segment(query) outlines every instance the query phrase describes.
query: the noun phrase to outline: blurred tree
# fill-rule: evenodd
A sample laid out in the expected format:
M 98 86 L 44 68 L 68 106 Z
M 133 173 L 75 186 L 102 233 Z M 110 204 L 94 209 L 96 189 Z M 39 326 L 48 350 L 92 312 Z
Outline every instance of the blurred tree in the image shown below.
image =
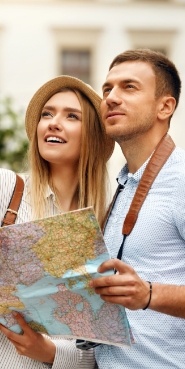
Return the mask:
M 13 170 L 16 172 L 22 171 L 24 169 L 25 159 L 26 151 L 27 153 L 28 143 L 23 126 L 23 112 L 19 111 L 15 111 L 13 107 L 13 100 L 9 97 L 0 100 L 0 167 L 5 167 Z

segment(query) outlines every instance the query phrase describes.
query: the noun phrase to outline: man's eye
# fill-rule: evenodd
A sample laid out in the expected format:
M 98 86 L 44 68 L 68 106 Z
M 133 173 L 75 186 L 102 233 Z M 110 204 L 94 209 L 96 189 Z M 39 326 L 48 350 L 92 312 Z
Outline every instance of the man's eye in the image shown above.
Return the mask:
M 108 95 L 110 93 L 111 89 L 110 86 L 108 89 L 108 87 L 104 89 L 103 92 L 103 96 Z
M 135 89 L 135 86 L 132 84 L 128 84 L 127 83 L 126 88 L 131 89 Z

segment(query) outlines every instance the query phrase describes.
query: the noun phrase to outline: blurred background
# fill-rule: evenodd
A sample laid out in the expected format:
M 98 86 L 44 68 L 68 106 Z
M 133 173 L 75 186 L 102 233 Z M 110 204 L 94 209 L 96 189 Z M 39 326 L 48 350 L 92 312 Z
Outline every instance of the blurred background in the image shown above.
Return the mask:
M 24 130 L 24 118 L 25 110 L 34 92 L 46 81 L 60 74 L 69 74 L 80 78 L 86 82 L 91 84 L 96 91 L 101 94 L 101 86 L 105 79 L 109 65 L 114 57 L 119 53 L 130 48 L 146 47 L 164 52 L 175 64 L 180 74 L 183 86 L 179 106 L 172 120 L 170 132 L 177 145 L 185 148 L 184 120 L 185 114 L 185 55 L 184 51 L 185 41 L 185 0 L 62 0 L 0 0 L 0 166 L 10 168 L 16 171 L 23 171 L 25 164 L 23 159 L 27 148 L 27 141 Z M 124 163 L 124 159 L 117 144 L 114 153 L 108 164 L 112 190 L 116 187 L 116 176 Z

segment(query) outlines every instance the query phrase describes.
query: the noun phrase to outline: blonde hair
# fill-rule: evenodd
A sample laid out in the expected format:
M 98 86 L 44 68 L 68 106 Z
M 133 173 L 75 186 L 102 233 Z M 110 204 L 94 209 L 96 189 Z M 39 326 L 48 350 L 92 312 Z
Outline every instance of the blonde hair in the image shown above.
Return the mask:
M 93 106 L 86 96 L 81 92 L 70 88 L 60 89 L 60 92 L 68 90 L 72 91 L 78 96 L 82 111 L 82 137 L 78 171 L 78 185 L 77 189 L 78 197 L 78 208 L 93 206 L 95 213 L 100 225 L 102 225 L 105 216 L 106 206 L 106 198 L 107 190 L 106 186 L 107 180 L 105 134 L 99 118 Z M 33 219 L 44 218 L 48 212 L 46 200 L 46 193 L 50 179 L 50 171 L 48 162 L 42 158 L 38 150 L 37 131 L 37 125 L 33 125 L 34 133 L 30 142 L 28 157 L 29 159 L 31 173 L 30 182 L 30 198 L 33 214 Z

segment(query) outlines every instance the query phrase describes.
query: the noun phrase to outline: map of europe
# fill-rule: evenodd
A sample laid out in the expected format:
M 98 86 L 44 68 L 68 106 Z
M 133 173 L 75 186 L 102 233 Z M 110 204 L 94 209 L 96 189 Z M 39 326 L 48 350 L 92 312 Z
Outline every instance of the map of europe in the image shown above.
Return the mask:
M 109 259 L 100 228 L 95 216 L 93 209 L 90 207 L 35 221 L 0 228 L 0 322 L 15 332 L 20 332 L 12 313 L 12 310 L 21 312 L 27 322 L 34 330 L 51 335 L 60 335 L 69 338 L 76 338 L 116 345 L 131 345 L 132 337 L 125 310 L 122 306 L 104 302 L 89 286 L 90 279 L 98 276 L 97 269 L 102 262 Z

